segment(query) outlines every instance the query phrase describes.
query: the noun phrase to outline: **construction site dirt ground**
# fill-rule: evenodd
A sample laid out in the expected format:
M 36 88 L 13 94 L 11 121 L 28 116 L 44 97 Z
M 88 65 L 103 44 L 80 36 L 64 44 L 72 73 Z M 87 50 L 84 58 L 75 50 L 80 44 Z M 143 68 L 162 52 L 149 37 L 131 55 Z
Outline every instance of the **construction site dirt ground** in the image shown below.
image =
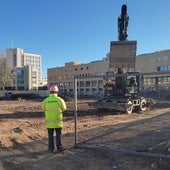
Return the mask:
M 44 114 L 41 109 L 41 100 L 36 100 L 32 101 L 28 100 L 22 100 L 8 101 L 0 100 L 0 170 L 83 170 L 111 170 L 115 169 L 120 170 L 150 170 L 154 169 L 163 170 L 170 170 L 170 101 L 160 101 L 155 105 L 153 109 L 149 109 L 142 113 L 132 113 L 130 115 L 114 111 L 104 112 L 99 112 L 94 108 L 89 106 L 87 102 L 94 102 L 89 100 L 78 100 L 77 121 L 77 135 L 75 135 L 74 101 L 66 101 L 68 109 L 64 113 L 64 125 L 62 135 L 62 140 L 65 150 L 63 153 L 47 153 L 47 132 L 45 126 Z

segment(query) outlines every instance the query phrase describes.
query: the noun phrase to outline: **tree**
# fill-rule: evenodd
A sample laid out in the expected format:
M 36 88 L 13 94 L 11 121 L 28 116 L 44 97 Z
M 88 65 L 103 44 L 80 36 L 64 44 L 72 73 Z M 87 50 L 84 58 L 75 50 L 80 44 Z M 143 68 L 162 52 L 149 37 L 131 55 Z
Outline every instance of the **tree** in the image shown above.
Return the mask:
M 14 81 L 13 76 L 14 76 L 13 72 L 14 71 L 8 68 L 6 68 L 5 61 L 5 57 L 4 59 L 3 54 L 0 54 L 0 89 L 3 89 L 7 86 L 14 86 L 14 82 L 12 81 Z

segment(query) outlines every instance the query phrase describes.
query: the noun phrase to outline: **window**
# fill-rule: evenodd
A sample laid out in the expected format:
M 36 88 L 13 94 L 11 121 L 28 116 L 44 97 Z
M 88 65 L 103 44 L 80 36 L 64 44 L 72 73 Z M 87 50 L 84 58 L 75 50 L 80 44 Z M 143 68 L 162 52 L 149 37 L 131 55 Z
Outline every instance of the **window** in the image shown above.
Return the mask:
M 96 86 L 97 85 L 97 81 L 92 81 L 92 86 Z
M 160 68 L 159 66 L 159 71 L 170 71 L 170 66 L 161 66 Z
M 80 87 L 84 87 L 84 82 L 82 81 L 80 81 Z
M 17 76 L 23 76 L 24 74 L 24 70 L 17 70 Z
M 150 59 L 151 63 L 154 63 L 155 62 L 155 58 L 153 57 Z
M 168 56 L 164 56 L 163 60 L 164 58 L 164 61 L 166 61 L 168 60 Z
M 86 87 L 89 87 L 90 85 L 90 81 L 86 81 Z

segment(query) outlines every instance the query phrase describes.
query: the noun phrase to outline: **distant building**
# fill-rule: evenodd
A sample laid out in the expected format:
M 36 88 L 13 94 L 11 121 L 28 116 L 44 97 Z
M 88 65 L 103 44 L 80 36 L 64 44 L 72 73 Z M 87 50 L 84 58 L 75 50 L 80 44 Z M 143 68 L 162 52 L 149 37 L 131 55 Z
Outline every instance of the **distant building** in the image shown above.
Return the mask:
M 142 73 L 150 72 L 163 71 L 170 71 L 170 50 L 161 50 L 163 51 L 158 51 L 153 53 L 138 55 L 136 58 L 136 71 L 138 71 Z
M 73 94 L 74 88 L 74 76 L 79 77 L 77 86 L 78 88 L 78 94 L 81 95 L 89 95 L 93 94 L 94 95 L 98 95 L 103 94 L 103 78 L 90 78 L 91 77 L 89 76 L 100 75 L 104 75 L 108 70 L 108 61 L 105 59 L 97 61 L 96 61 L 85 64 L 80 62 L 73 62 L 65 63 L 65 66 L 63 67 L 50 68 L 47 72 L 48 76 L 48 83 L 49 85 L 54 83 L 58 83 L 57 84 L 61 93 L 65 93 L 71 95 Z M 83 78 L 85 77 L 89 77 L 89 78 Z
M 24 53 L 23 49 L 18 48 L 12 49 L 14 48 L 10 48 L 6 50 L 6 67 L 11 69 L 13 72 L 14 81 L 14 85 L 16 90 L 27 90 L 38 89 L 39 82 L 41 81 L 41 69 L 42 65 L 41 60 L 41 55 L 28 53 Z
M 170 89 L 170 73 L 169 75 L 170 69 L 170 50 L 161 50 L 163 51 L 159 51 L 152 53 L 139 55 L 136 59 L 136 71 L 140 72 L 141 73 L 153 73 L 155 72 L 157 74 L 150 76 L 146 76 L 144 80 L 145 88 L 146 89 L 152 91 L 159 91 L 159 93 L 161 89 Z

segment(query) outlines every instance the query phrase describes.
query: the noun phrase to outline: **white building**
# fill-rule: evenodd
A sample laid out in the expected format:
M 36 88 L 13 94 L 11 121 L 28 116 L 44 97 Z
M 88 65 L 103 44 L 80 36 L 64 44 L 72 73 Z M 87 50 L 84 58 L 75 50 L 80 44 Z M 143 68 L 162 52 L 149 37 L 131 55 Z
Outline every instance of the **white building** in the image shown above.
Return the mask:
M 41 81 L 41 69 L 42 65 L 41 60 L 41 55 L 28 53 L 24 53 L 23 49 L 18 48 L 12 49 L 14 48 L 10 48 L 6 50 L 6 67 L 7 67 L 14 71 L 15 81 L 15 89 L 25 90 L 37 89 L 40 81 Z

